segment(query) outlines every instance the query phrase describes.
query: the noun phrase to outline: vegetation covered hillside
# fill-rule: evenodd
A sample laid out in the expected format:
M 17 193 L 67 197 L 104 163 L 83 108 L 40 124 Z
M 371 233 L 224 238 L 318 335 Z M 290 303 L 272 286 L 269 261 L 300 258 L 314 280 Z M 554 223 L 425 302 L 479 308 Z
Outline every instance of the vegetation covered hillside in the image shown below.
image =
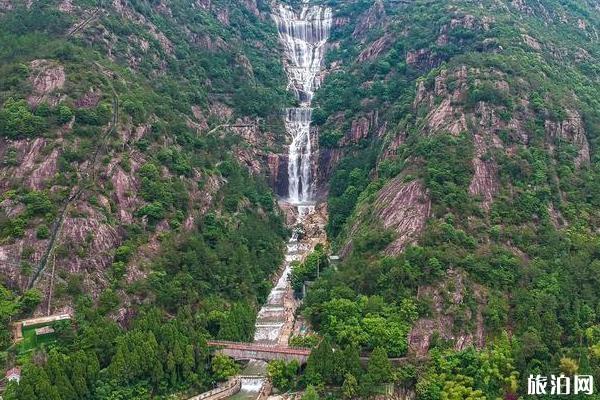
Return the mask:
M 262 303 L 270 287 L 269 279 L 283 258 L 283 245 L 287 232 L 264 173 L 268 153 L 279 149 L 284 139 L 279 109 L 290 101 L 277 47 L 277 34 L 263 1 L 149 1 L 37 0 L 0 2 L 0 271 L 3 285 L 0 336 L 2 366 L 23 365 L 21 384 L 8 388 L 5 399 L 147 399 L 181 393 L 197 394 L 211 387 L 231 365 L 225 360 L 211 362 L 205 343 L 207 337 L 235 340 L 252 339 L 257 305 Z M 33 346 L 28 337 L 21 343 L 11 344 L 9 322 L 25 317 L 63 312 L 73 314 L 73 323 L 57 324 L 47 346 Z
M 329 182 L 329 236 L 343 260 L 337 271 L 329 270 L 309 291 L 303 311 L 321 335 L 328 337 L 334 347 L 384 348 L 389 355 L 415 358 L 385 379 L 416 390 L 417 399 L 462 398 L 515 398 L 526 393 L 529 374 L 595 374 L 599 372 L 600 293 L 598 288 L 600 239 L 597 228 L 599 215 L 600 64 L 599 3 L 585 0 L 549 1 L 380 1 L 332 2 L 337 20 L 328 57 L 328 75 L 315 100 L 321 150 L 322 182 Z M 367 395 L 373 386 L 368 374 L 349 376 L 348 371 L 314 378 L 314 385 L 356 383 Z
M 328 203 L 328 238 L 342 262 L 329 268 L 328 246 L 321 246 L 294 267 L 291 284 L 298 294 L 308 287 L 301 310 L 313 333 L 291 337 L 290 346 L 314 347 L 306 366 L 278 361 L 267 366 L 269 376 L 277 390 L 305 390 L 304 398 L 368 398 L 393 390 L 416 400 L 526 398 L 529 375 L 600 376 L 600 10 L 597 0 L 314 0 L 334 10 L 323 83 L 314 98 L 313 125 L 318 141 L 317 190 Z M 9 383 L 4 399 L 183 399 L 205 391 L 239 371 L 231 359 L 208 352 L 207 339 L 252 341 L 257 309 L 270 291 L 270 278 L 283 260 L 286 229 L 273 192 L 286 144 L 281 109 L 294 104 L 282 67 L 276 28 L 269 15 L 273 3 L 263 0 L 0 0 L 0 363 L 5 368 L 22 366 L 21 384 Z M 37 340 L 30 327 L 18 343 L 11 342 L 11 321 L 50 313 L 70 313 L 74 319 L 52 324 L 53 334 Z

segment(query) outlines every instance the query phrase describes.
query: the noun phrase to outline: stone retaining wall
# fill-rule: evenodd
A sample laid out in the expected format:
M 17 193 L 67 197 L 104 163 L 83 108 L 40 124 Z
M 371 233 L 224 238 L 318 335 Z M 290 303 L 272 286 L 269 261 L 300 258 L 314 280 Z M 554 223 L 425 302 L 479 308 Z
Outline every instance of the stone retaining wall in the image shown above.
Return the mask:
M 239 392 L 241 387 L 241 380 L 237 378 L 231 380 L 226 384 L 220 387 L 216 388 L 212 390 L 198 395 L 188 399 L 189 400 L 220 400 L 231 396 Z

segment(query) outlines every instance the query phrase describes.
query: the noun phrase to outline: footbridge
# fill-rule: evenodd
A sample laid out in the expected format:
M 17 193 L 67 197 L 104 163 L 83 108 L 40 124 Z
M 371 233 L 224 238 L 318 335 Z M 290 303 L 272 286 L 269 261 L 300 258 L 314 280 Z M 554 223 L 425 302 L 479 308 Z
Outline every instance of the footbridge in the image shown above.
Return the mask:
M 269 345 L 250 343 L 223 341 L 207 341 L 208 345 L 217 349 L 217 351 L 230 357 L 237 360 L 246 360 L 255 359 L 267 361 L 276 360 L 282 360 L 287 361 L 296 360 L 301 364 L 306 363 L 312 349 L 304 348 L 294 348 L 276 345 Z

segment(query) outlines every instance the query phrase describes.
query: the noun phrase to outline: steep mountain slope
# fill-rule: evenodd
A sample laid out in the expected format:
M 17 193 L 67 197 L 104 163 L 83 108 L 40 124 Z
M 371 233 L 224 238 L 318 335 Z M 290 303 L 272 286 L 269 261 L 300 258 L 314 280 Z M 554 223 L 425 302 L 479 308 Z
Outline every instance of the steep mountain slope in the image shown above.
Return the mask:
M 313 141 L 319 144 L 314 193 L 328 204 L 330 245 L 343 261 L 329 269 L 326 249 L 320 246 L 292 271 L 292 285 L 298 292 L 311 280 L 302 310 L 315 335 L 292 337 L 291 345 L 316 346 L 304 370 L 293 364 L 272 364 L 270 377 L 285 390 L 312 385 L 306 397 L 317 397 L 315 389 L 332 397 L 365 398 L 379 394 L 392 382 L 399 394 L 420 399 L 515 398 L 526 395 L 528 375 L 600 373 L 600 235 L 600 159 L 597 152 L 600 135 L 600 6 L 593 0 L 323 0 L 334 12 L 321 87 L 312 101 Z M 8 385 L 4 399 L 147 399 L 194 395 L 238 372 L 234 362 L 209 353 L 206 338 L 251 341 L 258 307 L 264 300 L 281 260 L 287 231 L 273 192 L 286 196 L 288 163 L 282 109 L 299 105 L 287 90 L 270 3 L 262 0 L 0 0 L 0 204 L 1 340 L 3 365 L 24 367 L 21 383 Z M 74 313 L 74 324 L 57 324 L 50 345 L 10 345 L 9 322 L 20 317 L 65 311 Z M 371 354 L 367 368 L 361 365 L 360 352 Z
M 431 398 L 463 388 L 496 397 L 515 393 L 519 375 L 518 393 L 523 395 L 529 373 L 556 374 L 568 359 L 574 359 L 580 373 L 597 372 L 599 365 L 593 349 L 597 342 L 599 295 L 596 283 L 598 272 L 598 139 L 600 134 L 598 4 L 591 1 L 493 1 L 333 2 L 337 28 L 328 57 L 328 75 L 315 100 L 321 150 L 321 182 L 328 183 L 329 235 L 344 261 L 337 272 L 331 271 L 309 293 L 304 311 L 316 328 L 340 346 L 358 344 L 364 348 L 384 347 L 390 355 L 434 356 L 428 369 L 415 376 L 399 376 L 409 387 L 417 383 L 418 398 Z M 506 360 L 496 359 L 497 377 L 474 371 L 490 362 L 491 353 Z M 407 318 L 410 303 L 419 316 Z M 488 349 L 478 354 L 469 349 L 470 345 Z M 399 332 L 405 334 L 403 343 L 396 340 Z M 383 324 L 375 329 L 374 318 Z M 462 382 L 456 375 L 469 377 Z
M 27 7 L 18 2 L 5 4 L 2 33 L 2 94 L 3 104 L 0 125 L 4 138 L 0 150 L 3 161 L 0 183 L 3 192 L 1 260 L 9 285 L 22 290 L 33 287 L 46 288 L 46 268 L 57 264 L 56 275 L 82 276 L 84 289 L 95 294 L 109 285 L 114 249 L 127 242 L 132 250 L 126 270 L 115 272 L 131 283 L 147 275 L 149 260 L 156 255 L 164 232 L 193 230 L 200 217 L 222 199 L 228 183 L 229 164 L 221 163 L 231 151 L 235 163 L 247 164 L 257 174 L 264 166 L 267 151 L 281 143 L 281 123 L 277 115 L 281 103 L 286 101 L 285 83 L 275 46 L 276 32 L 254 2 L 232 7 L 214 2 L 175 2 L 170 4 L 135 2 L 64 2 L 34 2 Z M 237 199 L 227 199 L 229 210 L 235 209 Z M 193 6 L 195 13 L 186 13 Z
M 287 230 L 265 178 L 269 153 L 279 150 L 284 142 L 280 107 L 294 102 L 285 89 L 286 82 L 277 47 L 277 33 L 265 4 L 252 1 L 130 1 L 44 0 L 31 2 L 5 1 L 0 4 L 0 271 L 3 277 L 2 344 L 4 366 L 26 365 L 20 385 L 5 398 L 117 398 L 144 398 L 189 390 L 195 394 L 213 385 L 217 375 L 211 369 L 204 339 L 209 336 L 232 340 L 251 339 L 257 305 L 263 302 L 271 285 L 270 278 L 281 263 Z M 76 325 L 56 332 L 55 351 L 31 350 L 25 343 L 10 347 L 9 320 L 49 313 L 70 312 L 78 319 Z

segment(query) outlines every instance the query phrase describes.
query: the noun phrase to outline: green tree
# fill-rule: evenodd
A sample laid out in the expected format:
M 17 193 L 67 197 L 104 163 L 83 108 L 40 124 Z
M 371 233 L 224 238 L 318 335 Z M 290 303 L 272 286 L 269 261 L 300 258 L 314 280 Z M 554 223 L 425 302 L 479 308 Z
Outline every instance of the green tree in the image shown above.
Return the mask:
M 392 367 L 390 362 L 388 358 L 386 350 L 382 347 L 378 347 L 373 350 L 370 356 L 367 369 L 367 373 L 375 384 L 381 384 L 390 382 L 392 375 Z
M 11 336 L 9 328 L 9 322 L 14 315 L 19 311 L 19 303 L 17 302 L 12 292 L 0 284 L 0 345 L 3 348 L 8 347 L 11 341 Z
M 43 191 L 30 191 L 23 196 L 22 200 L 26 205 L 27 213 L 32 216 L 43 216 L 54 211 L 54 207 L 50 198 L 47 192 Z
M 453 380 L 449 380 L 445 382 L 443 391 L 441 393 L 440 400 L 485 400 L 486 397 L 482 391 L 473 389 L 473 383 L 472 379 L 464 376 L 458 375 Z
M 355 377 L 362 375 L 362 368 L 360 362 L 360 350 L 357 345 L 349 345 L 344 348 L 343 353 L 343 360 L 344 370 L 346 374 L 350 374 Z
M 50 233 L 49 229 L 47 225 L 43 224 L 44 225 L 40 225 L 36 232 L 36 237 L 41 240 L 49 238 L 50 234 Z
M 69 107 L 65 105 L 60 105 L 57 110 L 57 121 L 61 124 L 65 124 L 71 120 L 74 115 L 74 114 L 73 110 Z
M 358 382 L 354 375 L 347 373 L 344 380 L 342 387 L 342 395 L 344 399 L 351 399 L 356 397 L 358 393 Z
M 271 381 L 276 388 L 281 391 L 287 391 L 293 389 L 295 386 L 297 376 L 299 368 L 298 362 L 294 360 L 288 363 L 282 360 L 274 360 L 269 363 L 267 367 L 267 372 Z
M 566 375 L 571 376 L 575 375 L 578 371 L 579 370 L 579 366 L 576 360 L 573 359 L 568 357 L 562 357 L 560 360 L 560 365 L 559 365 L 561 372 L 562 372 Z
M 66 344 L 70 343 L 74 340 L 76 333 L 73 327 L 71 320 L 65 320 L 57 321 L 52 324 L 52 328 L 53 328 L 57 337 L 61 342 Z
M 211 368 L 214 375 L 216 379 L 221 380 L 226 380 L 230 377 L 235 375 L 239 372 L 239 368 L 233 359 L 225 355 L 218 353 L 212 359 L 211 364 Z
M 20 300 L 21 308 L 24 313 L 28 313 L 34 310 L 40 303 L 42 299 L 42 293 L 37 289 L 31 289 L 26 291 L 23 295 Z
M 318 386 L 319 385 L 332 382 L 332 376 L 334 369 L 334 360 L 333 349 L 330 343 L 327 339 L 323 339 L 317 348 L 313 349 L 308 359 L 304 378 L 307 383 Z
M 25 100 L 16 100 L 12 98 L 8 98 L 5 102 L 2 108 L 0 108 L 0 136 L 6 136 L 10 138 L 15 138 L 32 137 L 40 133 L 40 131 L 43 126 L 43 118 L 35 115 L 31 112 Z
M 310 385 L 308 385 L 302 397 L 302 400 L 317 400 L 320 398 L 314 386 Z

